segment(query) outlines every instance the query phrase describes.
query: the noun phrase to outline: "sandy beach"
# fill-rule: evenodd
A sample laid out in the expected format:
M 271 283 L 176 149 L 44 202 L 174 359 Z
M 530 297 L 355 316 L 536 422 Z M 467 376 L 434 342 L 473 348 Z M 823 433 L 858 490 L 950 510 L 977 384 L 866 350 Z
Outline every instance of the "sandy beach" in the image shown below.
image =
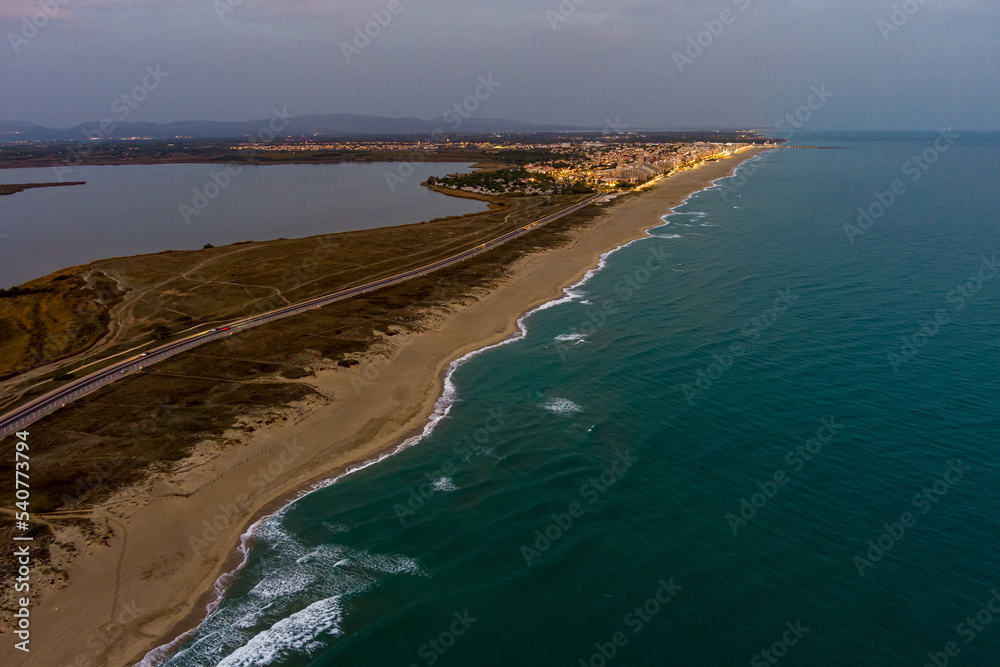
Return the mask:
M 115 535 L 107 546 L 84 547 L 70 569 L 70 584 L 59 590 L 45 593 L 32 613 L 31 654 L 15 651 L 9 638 L 0 652 L 4 665 L 52 666 L 133 665 L 151 651 L 200 623 L 219 577 L 239 565 L 241 536 L 257 518 L 272 512 L 311 484 L 329 478 L 392 449 L 424 427 L 442 390 L 442 375 L 454 359 L 513 334 L 519 315 L 555 298 L 597 264 L 600 254 L 638 237 L 692 193 L 731 173 L 739 163 L 766 150 L 756 148 L 667 177 L 636 197 L 607 211 L 594 227 L 580 233 L 569 246 L 531 255 L 512 268 L 509 278 L 485 296 L 442 317 L 433 331 L 392 337 L 394 348 L 385 356 L 350 368 L 319 371 L 311 382 L 330 402 L 291 406 L 282 417 L 256 431 L 242 447 L 200 451 L 168 474 L 158 474 L 142 487 L 121 494 L 106 506 L 107 520 Z

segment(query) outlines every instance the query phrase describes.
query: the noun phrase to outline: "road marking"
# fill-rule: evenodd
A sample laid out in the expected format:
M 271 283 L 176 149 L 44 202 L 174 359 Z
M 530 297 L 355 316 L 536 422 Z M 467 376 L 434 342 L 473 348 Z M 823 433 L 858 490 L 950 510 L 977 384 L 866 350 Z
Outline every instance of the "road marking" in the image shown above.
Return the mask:
M 374 289 L 397 285 L 405 281 L 460 262 L 487 250 L 477 248 L 466 250 L 426 266 L 321 297 L 320 305 L 325 305 L 364 294 Z M 64 387 L 40 397 L 0 418 L 0 438 L 22 427 L 22 420 L 29 419 L 28 424 L 62 407 L 59 399 L 75 397 L 58 392 L 72 389 Z M 151 352 L 156 355 L 156 361 L 165 359 L 202 344 L 221 337 L 226 331 L 213 331 L 197 334 L 187 341 L 176 341 Z M 71 386 L 78 392 L 96 388 L 109 383 L 133 370 L 131 367 L 111 366 L 79 380 Z M 304 303 L 285 307 L 269 313 L 241 320 L 229 325 L 224 325 L 231 336 L 234 328 L 245 329 L 305 310 L 310 301 Z M 540 220 L 536 224 L 545 224 L 575 212 L 596 202 L 599 194 Z M 519 229 L 500 236 L 485 244 L 491 246 L 519 237 L 527 231 Z M 19 421 L 10 422 L 11 418 Z

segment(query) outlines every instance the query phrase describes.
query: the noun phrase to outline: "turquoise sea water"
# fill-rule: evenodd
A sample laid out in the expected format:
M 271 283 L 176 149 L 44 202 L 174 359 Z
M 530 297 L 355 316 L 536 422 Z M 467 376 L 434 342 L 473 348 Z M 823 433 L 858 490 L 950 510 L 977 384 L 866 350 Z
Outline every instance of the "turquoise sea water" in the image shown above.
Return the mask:
M 994 263 L 1000 256 L 1000 137 L 980 135 L 938 140 L 935 134 L 811 136 L 803 143 L 845 145 L 845 150 L 775 150 L 744 164 L 734 177 L 696 194 L 641 241 L 616 251 L 564 300 L 525 317 L 523 338 L 476 355 L 456 368 L 435 430 L 415 445 L 301 499 L 254 528 L 245 563 L 211 616 L 166 663 L 170 665 L 540 665 L 997 665 L 1000 660 L 1000 612 L 1000 555 L 1000 277 Z M 858 226 L 859 206 L 873 217 Z

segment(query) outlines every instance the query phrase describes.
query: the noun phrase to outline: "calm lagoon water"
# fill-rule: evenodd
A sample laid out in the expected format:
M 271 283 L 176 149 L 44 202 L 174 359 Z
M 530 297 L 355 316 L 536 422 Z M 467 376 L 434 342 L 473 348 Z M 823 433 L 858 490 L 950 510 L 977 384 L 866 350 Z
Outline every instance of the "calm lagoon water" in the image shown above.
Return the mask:
M 445 216 L 485 211 L 485 202 L 445 196 L 418 185 L 428 177 L 468 170 L 468 165 L 449 163 L 416 164 L 414 174 L 391 190 L 383 174 L 400 166 L 396 163 L 250 166 L 226 175 L 227 165 L 180 164 L 76 167 L 62 178 L 66 181 L 86 181 L 86 185 L 35 189 L 0 198 L 0 287 L 12 286 L 66 267 L 108 257 L 157 252 L 168 249 L 196 249 L 207 243 L 219 245 L 240 241 L 303 237 L 318 234 L 414 223 Z M 51 168 L 0 170 L 0 184 L 60 181 Z M 218 187 L 211 174 L 221 174 L 217 180 L 227 186 Z M 186 218 L 180 206 L 191 207 Z

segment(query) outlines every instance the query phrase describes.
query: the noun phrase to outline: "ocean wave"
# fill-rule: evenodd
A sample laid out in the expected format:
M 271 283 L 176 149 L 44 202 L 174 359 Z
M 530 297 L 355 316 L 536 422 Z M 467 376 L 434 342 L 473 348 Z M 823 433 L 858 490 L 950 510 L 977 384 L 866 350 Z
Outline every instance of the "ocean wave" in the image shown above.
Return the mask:
M 582 407 L 569 399 L 565 398 L 555 398 L 543 403 L 541 407 L 555 414 L 564 416 L 585 411 Z
M 241 665 L 267 665 L 302 652 L 309 653 L 325 646 L 324 638 L 340 635 L 342 614 L 340 599 L 365 591 L 384 576 L 402 574 L 423 575 L 418 561 L 403 555 L 373 554 L 336 544 L 306 545 L 282 526 L 284 509 L 256 524 L 252 540 L 264 547 L 246 571 L 246 576 L 258 579 L 244 594 L 228 600 L 220 599 L 204 621 L 181 641 L 196 637 L 195 641 L 169 656 L 170 651 L 178 646 L 178 640 L 147 655 L 140 664 L 192 665 L 196 664 Z
M 554 337 L 554 340 L 561 342 L 573 341 L 577 341 L 581 342 L 587 340 L 587 335 L 582 333 L 571 333 L 569 334 L 561 334 Z
M 256 635 L 248 642 L 220 662 L 216 667 L 256 667 L 273 663 L 301 652 L 311 653 L 324 645 L 315 638 L 324 633 L 334 637 L 342 634 L 340 627 L 342 612 L 339 595 L 312 603 L 304 609 L 280 620 L 267 630 Z
M 457 489 L 451 477 L 442 477 L 437 479 L 433 482 L 433 486 L 436 490 L 444 492 L 449 492 L 457 490 Z
M 327 522 L 323 522 L 321 525 L 328 530 L 336 533 L 349 531 L 349 527 L 344 524 L 336 524 Z
M 205 620 L 195 628 L 170 642 L 149 652 L 135 667 L 155 667 L 179 656 L 172 651 L 202 630 L 218 612 L 230 585 L 247 566 L 251 549 L 256 539 L 258 530 L 272 519 L 279 518 L 301 498 L 329 486 L 354 473 L 365 469 L 417 444 L 432 433 L 439 422 L 446 417 L 457 400 L 457 390 L 453 381 L 454 372 L 468 361 L 490 350 L 521 340 L 527 336 L 526 319 L 537 312 L 579 299 L 584 295 L 577 288 L 581 287 L 606 267 L 608 256 L 635 243 L 656 237 L 650 230 L 669 224 L 675 215 L 691 215 L 697 218 L 707 215 L 703 212 L 678 212 L 677 210 L 697 194 L 721 187 L 720 182 L 733 175 L 716 179 L 708 186 L 690 194 L 668 213 L 660 217 L 661 224 L 652 226 L 645 231 L 645 236 L 624 243 L 601 254 L 597 265 L 587 271 L 579 281 L 563 289 L 563 296 L 543 304 L 527 312 L 517 320 L 518 331 L 500 342 L 469 352 L 450 364 L 444 376 L 444 389 L 421 433 L 405 440 L 393 450 L 348 468 L 343 472 L 326 480 L 314 484 L 307 490 L 303 491 L 276 512 L 255 522 L 242 536 L 238 550 L 243 556 L 239 565 L 232 571 L 224 574 L 215 582 L 213 598 L 207 606 Z M 550 410 L 559 409 L 568 410 L 564 414 L 582 411 L 582 407 L 566 399 L 555 399 L 542 406 Z M 195 646 L 221 641 L 216 632 L 196 642 Z M 751 159 L 757 161 L 762 155 Z M 182 652 L 195 648 L 187 647 Z
M 766 162 L 767 158 L 766 159 L 767 152 L 765 152 L 741 162 L 734 171 L 733 176 L 737 176 L 741 171 L 753 166 L 755 170 L 758 165 Z
M 403 574 L 422 575 L 423 571 L 416 560 L 406 556 L 373 554 L 365 552 L 358 552 L 351 556 L 348 564 L 357 566 L 362 568 L 387 574 Z

